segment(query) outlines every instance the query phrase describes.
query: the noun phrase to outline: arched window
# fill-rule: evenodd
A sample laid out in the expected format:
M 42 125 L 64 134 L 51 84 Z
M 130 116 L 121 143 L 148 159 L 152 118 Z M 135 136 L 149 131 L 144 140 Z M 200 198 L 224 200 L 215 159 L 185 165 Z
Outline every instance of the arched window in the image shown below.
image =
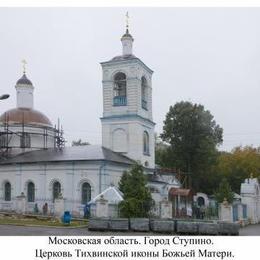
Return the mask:
M 6 182 L 4 186 L 4 200 L 7 201 L 11 201 L 11 184 L 8 182 Z
M 142 108 L 146 110 L 148 110 L 148 104 L 147 106 L 148 96 L 148 92 L 147 81 L 145 77 L 142 77 L 141 80 L 141 96 Z
M 203 197 L 199 197 L 197 198 L 198 206 L 204 206 L 205 204 L 205 199 Z
M 127 105 L 127 100 L 126 95 L 127 97 L 126 88 L 126 76 L 124 73 L 120 72 L 118 72 L 114 77 L 114 94 L 113 105 L 116 106 L 123 106 Z
M 143 136 L 143 152 L 145 155 L 149 155 L 149 136 L 147 131 L 144 131 Z
M 29 182 L 27 186 L 27 196 L 28 202 L 34 202 L 35 200 L 35 186 L 33 182 Z
M 58 198 L 61 192 L 61 184 L 57 181 L 53 183 L 53 201 Z
M 85 204 L 91 200 L 91 187 L 89 183 L 85 182 L 82 184 L 81 195 L 81 203 L 84 204 Z

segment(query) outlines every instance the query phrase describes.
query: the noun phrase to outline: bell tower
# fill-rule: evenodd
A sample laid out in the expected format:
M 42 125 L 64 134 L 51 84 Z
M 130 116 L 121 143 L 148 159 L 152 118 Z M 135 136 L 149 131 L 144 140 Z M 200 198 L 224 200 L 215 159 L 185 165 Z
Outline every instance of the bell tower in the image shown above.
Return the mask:
M 121 153 L 134 160 L 138 161 L 144 166 L 150 168 L 154 168 L 154 147 L 155 143 L 154 136 L 154 128 L 155 124 L 152 117 L 152 77 L 153 71 L 132 53 L 134 40 L 132 36 L 129 32 L 128 15 L 127 16 L 126 33 L 121 37 L 122 47 L 122 55 L 117 56 L 108 61 L 101 63 L 103 74 L 103 117 L 101 118 L 102 128 L 102 145 L 116 152 Z

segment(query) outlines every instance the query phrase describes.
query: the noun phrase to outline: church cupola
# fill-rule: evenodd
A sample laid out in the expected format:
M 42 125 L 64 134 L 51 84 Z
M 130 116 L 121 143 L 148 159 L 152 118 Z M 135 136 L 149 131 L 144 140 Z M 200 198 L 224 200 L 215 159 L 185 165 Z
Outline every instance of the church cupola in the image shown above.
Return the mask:
M 130 33 L 129 32 L 129 18 L 128 13 L 127 11 L 126 18 L 126 33 L 121 37 L 122 47 L 122 55 L 132 55 L 133 43 L 134 39 Z
M 34 88 L 32 82 L 27 78 L 26 73 L 25 67 L 26 61 L 23 61 L 23 75 L 16 83 L 16 87 L 15 85 L 16 90 L 17 100 L 17 108 L 24 108 L 33 109 L 33 92 Z

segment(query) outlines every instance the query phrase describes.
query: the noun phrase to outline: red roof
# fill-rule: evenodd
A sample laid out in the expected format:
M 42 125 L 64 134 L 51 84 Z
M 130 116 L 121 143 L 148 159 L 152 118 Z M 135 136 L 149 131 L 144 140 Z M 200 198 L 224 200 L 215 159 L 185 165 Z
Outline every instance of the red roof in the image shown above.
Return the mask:
M 170 195 L 175 196 L 192 196 L 192 191 L 191 189 L 175 188 L 171 188 L 169 192 Z
M 28 124 L 41 125 L 52 126 L 52 125 L 50 121 L 45 115 L 38 111 L 33 109 L 21 108 L 14 108 L 16 109 L 12 109 L 6 112 L 0 116 L 0 122 L 4 123 L 5 121 L 6 120 L 7 120 L 9 124 L 23 124 L 21 123 Z

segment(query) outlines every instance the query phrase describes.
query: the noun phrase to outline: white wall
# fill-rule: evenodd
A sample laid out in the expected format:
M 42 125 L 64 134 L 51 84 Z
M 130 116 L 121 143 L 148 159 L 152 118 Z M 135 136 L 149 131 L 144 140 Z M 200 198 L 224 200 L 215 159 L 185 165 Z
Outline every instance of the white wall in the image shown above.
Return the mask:
M 30 85 L 22 85 L 18 84 L 20 85 L 16 85 L 17 103 L 17 108 L 26 108 L 33 109 L 34 100 L 33 97 L 33 93 L 34 87 Z
M 108 148 L 117 152 L 124 152 L 128 157 L 141 162 L 144 166 L 147 160 L 149 168 L 154 168 L 155 155 L 155 151 L 154 142 L 155 144 L 154 135 L 154 126 L 152 125 L 145 124 L 142 119 L 135 118 L 129 119 L 121 120 L 113 119 L 115 120 L 102 120 L 102 145 Z M 120 151 L 115 148 L 113 141 L 114 140 L 113 135 L 117 129 L 123 129 L 126 135 L 126 144 L 118 139 L 117 147 L 121 147 Z M 147 131 L 149 135 L 149 155 L 143 154 L 143 135 L 144 131 Z
M 54 163 L 24 164 L 18 165 L 0 166 L 0 209 L 10 210 L 15 208 L 15 198 L 23 192 L 27 197 L 27 185 L 30 180 L 35 184 L 35 202 L 29 204 L 31 211 L 35 203 L 37 203 L 40 210 L 41 210 L 44 203 L 47 202 L 49 206 L 49 210 L 53 210 L 52 191 L 52 186 L 55 181 L 59 181 L 61 185 L 61 192 L 65 200 L 65 209 L 83 214 L 83 209 L 84 205 L 81 204 L 81 187 L 84 182 L 88 182 L 91 186 L 91 197 L 93 198 L 112 184 L 117 186 L 120 179 L 124 171 L 128 169 L 127 165 L 122 165 L 109 163 L 105 164 L 98 162 L 72 162 Z M 4 190 L 3 186 L 7 180 L 11 183 L 12 193 L 11 192 L 12 202 L 4 202 Z
M 260 186 L 257 178 L 250 178 L 245 180 L 245 182 L 241 184 L 241 201 L 242 203 L 247 205 L 247 216 L 250 222 L 254 224 L 260 222 Z

